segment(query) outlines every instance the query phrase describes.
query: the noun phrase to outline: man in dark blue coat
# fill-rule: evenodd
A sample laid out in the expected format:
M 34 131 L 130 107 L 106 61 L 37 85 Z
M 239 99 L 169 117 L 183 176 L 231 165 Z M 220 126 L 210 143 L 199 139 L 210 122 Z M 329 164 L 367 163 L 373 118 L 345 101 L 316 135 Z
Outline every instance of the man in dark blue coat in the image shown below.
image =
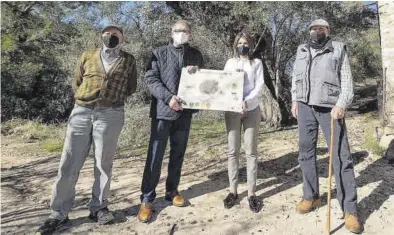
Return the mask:
M 141 198 L 141 205 L 138 215 L 138 219 L 142 222 L 148 222 L 152 215 L 152 203 L 156 196 L 155 188 L 157 187 L 160 177 L 162 162 L 168 140 L 170 138 L 170 151 L 165 199 L 171 201 L 174 206 L 182 207 L 185 206 L 185 199 L 179 194 L 178 189 L 181 173 L 181 169 L 187 145 L 191 122 L 193 111 L 182 108 L 181 101 L 177 95 L 181 74 L 182 68 L 187 67 L 189 73 L 193 73 L 202 67 L 203 61 L 201 52 L 187 44 L 191 37 L 191 26 L 187 21 L 181 20 L 173 25 L 171 34 L 173 41 L 167 45 L 157 48 L 154 52 L 145 72 L 145 80 L 148 88 L 152 95 L 151 110 L 150 115 L 152 120 L 151 125 L 151 135 L 141 188 L 142 193 Z

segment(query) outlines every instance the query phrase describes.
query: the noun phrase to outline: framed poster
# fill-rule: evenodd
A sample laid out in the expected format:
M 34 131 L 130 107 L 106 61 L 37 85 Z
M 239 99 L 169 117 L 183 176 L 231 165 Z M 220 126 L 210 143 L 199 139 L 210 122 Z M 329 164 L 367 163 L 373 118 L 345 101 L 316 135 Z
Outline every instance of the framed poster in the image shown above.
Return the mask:
M 227 71 L 219 70 L 213 70 L 201 69 L 195 73 L 191 74 L 188 73 L 187 68 L 183 68 L 182 70 L 178 93 L 178 97 L 182 98 L 182 107 L 189 109 L 217 110 L 222 111 L 229 111 L 240 112 L 242 111 L 244 72 Z

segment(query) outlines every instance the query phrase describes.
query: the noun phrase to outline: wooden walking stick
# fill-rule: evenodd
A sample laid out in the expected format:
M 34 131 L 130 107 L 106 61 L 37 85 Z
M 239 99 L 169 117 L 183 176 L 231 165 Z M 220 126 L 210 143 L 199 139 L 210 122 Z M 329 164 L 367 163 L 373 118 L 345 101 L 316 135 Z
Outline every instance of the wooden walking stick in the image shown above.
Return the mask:
M 334 119 L 335 118 L 331 117 L 331 121 L 330 142 L 330 147 L 329 166 L 328 185 L 328 193 L 327 204 L 328 208 L 327 215 L 327 231 L 329 235 L 330 233 L 330 228 L 331 216 L 330 218 L 331 212 L 331 188 L 332 170 L 332 161 L 333 155 L 334 137 Z

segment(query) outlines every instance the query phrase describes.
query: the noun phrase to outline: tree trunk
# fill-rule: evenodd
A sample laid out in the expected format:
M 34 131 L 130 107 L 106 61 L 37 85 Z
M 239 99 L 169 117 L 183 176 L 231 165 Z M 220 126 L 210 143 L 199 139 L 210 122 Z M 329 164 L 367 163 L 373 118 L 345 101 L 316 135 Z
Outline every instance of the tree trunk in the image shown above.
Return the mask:
M 282 117 L 280 108 L 275 91 L 275 87 L 272 79 L 271 74 L 264 60 L 263 59 L 264 77 L 264 84 L 263 93 L 261 98 L 260 105 L 262 117 L 262 121 L 266 123 L 268 126 L 276 128 L 279 127 L 282 120 Z
M 264 85 L 263 92 L 260 103 L 261 113 L 261 118 L 264 123 L 271 127 L 278 128 L 280 125 L 282 118 L 282 117 L 279 105 L 277 101 L 275 100 L 270 91 L 266 85 Z

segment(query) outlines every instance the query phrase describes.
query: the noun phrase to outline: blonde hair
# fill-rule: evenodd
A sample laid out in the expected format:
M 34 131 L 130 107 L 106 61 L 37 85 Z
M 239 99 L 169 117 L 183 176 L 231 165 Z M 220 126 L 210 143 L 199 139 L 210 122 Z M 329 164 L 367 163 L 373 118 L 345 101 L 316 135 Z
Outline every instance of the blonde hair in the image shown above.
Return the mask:
M 171 29 L 172 32 L 174 30 L 176 25 L 181 24 L 182 24 L 188 27 L 189 31 L 191 31 L 191 26 L 190 22 L 189 22 L 185 20 L 178 20 L 178 21 L 174 23 Z
M 251 60 L 253 60 L 252 55 L 253 57 L 253 52 L 255 45 L 253 38 L 251 37 L 249 33 L 245 32 L 241 32 L 236 35 L 233 46 L 234 53 L 234 57 L 239 58 L 239 55 L 237 50 L 238 42 L 241 38 L 244 38 L 248 43 L 249 47 L 248 58 Z

